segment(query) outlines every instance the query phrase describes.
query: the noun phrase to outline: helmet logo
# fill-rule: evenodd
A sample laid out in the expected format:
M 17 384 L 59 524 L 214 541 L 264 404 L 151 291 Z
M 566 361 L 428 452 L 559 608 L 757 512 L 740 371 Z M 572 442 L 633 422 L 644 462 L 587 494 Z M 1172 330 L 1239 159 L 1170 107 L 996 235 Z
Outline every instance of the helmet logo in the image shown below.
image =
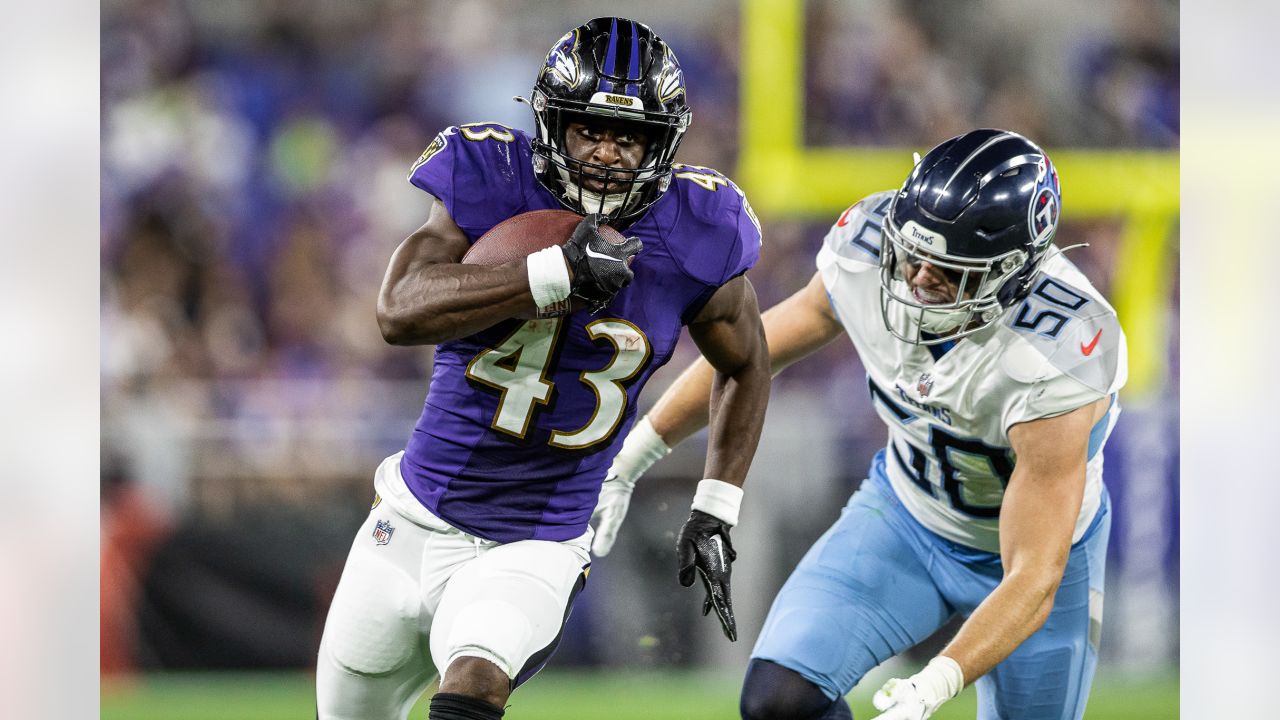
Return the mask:
M 643 103 L 639 98 L 627 95 L 600 92 L 596 92 L 591 99 L 591 104 L 604 104 L 614 106 L 618 106 L 643 110 Z
M 671 49 L 667 47 L 662 60 L 663 64 L 657 81 L 659 101 L 665 103 L 684 93 L 685 86 L 682 71 Z
M 571 88 L 575 87 L 580 83 L 582 76 L 580 71 L 578 58 L 574 51 L 577 45 L 577 30 L 573 30 L 561 38 L 548 54 L 544 73 L 548 71 L 561 82 Z
M 947 249 L 947 238 L 941 234 L 926 229 L 914 221 L 908 221 L 902 228 L 901 233 L 904 238 L 917 245 L 923 245 L 937 253 L 945 253 Z
M 1032 229 L 1034 242 L 1037 247 L 1044 245 L 1051 240 L 1058 222 L 1060 207 L 1057 194 L 1050 188 L 1046 187 L 1040 190 L 1031 203 L 1029 223 Z

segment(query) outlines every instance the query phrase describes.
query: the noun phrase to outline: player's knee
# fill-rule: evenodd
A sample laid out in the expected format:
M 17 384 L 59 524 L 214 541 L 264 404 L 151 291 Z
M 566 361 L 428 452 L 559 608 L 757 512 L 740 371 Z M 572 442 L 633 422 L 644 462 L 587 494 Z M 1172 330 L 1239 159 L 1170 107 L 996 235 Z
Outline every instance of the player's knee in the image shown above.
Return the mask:
M 740 701 L 740 712 L 743 720 L 827 720 L 829 710 L 842 708 L 847 712 L 848 707 L 841 698 L 831 699 L 816 685 L 794 671 L 767 660 L 753 659 L 748 667 Z M 834 720 L 843 716 L 838 714 L 830 717 Z
M 511 689 L 511 680 L 506 672 L 491 661 L 482 657 L 462 656 L 450 663 L 441 681 L 440 692 L 474 698 L 499 707 L 504 706 Z

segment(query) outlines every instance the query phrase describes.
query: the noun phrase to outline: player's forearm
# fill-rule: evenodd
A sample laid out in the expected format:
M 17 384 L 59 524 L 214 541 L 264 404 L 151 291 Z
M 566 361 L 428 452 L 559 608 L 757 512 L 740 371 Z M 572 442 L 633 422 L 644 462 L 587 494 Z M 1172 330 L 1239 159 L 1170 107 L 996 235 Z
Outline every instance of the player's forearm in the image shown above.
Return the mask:
M 1051 610 L 1061 573 L 1061 567 L 1055 577 L 1051 572 L 1040 571 L 1007 575 L 996 588 L 978 607 L 953 639 L 940 653 L 959 663 L 966 685 L 981 677 L 1010 655 L 1020 644 L 1043 625 Z
M 677 379 L 662 395 L 648 414 L 654 429 L 668 446 L 673 447 L 706 426 L 709 421 L 709 400 L 715 372 L 705 359 L 699 358 L 681 373 Z
M 717 479 L 741 487 L 744 481 L 757 447 L 762 428 L 770 390 L 771 376 L 767 366 L 767 359 L 761 351 L 760 356 L 731 375 L 722 376 L 723 382 L 713 381 L 709 406 L 710 424 L 707 458 L 704 477 Z
M 418 267 L 386 282 L 379 298 L 377 314 L 379 326 L 386 341 L 396 345 L 432 344 L 469 335 L 519 314 L 533 312 L 534 306 L 524 259 L 502 265 L 489 267 L 451 263 L 438 263 Z

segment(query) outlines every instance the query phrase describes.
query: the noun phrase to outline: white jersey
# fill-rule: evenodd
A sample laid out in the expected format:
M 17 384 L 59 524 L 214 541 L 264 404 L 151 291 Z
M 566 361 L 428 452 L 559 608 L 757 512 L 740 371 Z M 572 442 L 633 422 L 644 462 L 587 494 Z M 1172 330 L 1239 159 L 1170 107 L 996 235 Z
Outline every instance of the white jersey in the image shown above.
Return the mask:
M 912 345 L 895 338 L 886 328 L 880 308 L 880 228 L 894 191 L 870 195 L 844 213 L 828 233 L 816 261 L 833 308 L 867 369 L 872 404 L 890 429 L 884 464 L 893 489 L 912 515 L 927 528 L 950 540 L 985 551 L 999 552 L 998 518 L 1004 491 L 1016 461 L 1007 432 L 1016 423 L 1062 414 L 1110 396 L 1110 410 L 1090 434 L 1085 495 L 1072 540 L 1082 537 L 1100 506 L 1102 494 L 1103 445 L 1120 413 L 1115 394 L 1125 381 L 1127 373 L 1125 340 L 1113 309 L 1071 262 L 1057 252 L 1044 263 L 1027 299 L 1009 308 L 997 323 L 957 342 L 948 350 Z

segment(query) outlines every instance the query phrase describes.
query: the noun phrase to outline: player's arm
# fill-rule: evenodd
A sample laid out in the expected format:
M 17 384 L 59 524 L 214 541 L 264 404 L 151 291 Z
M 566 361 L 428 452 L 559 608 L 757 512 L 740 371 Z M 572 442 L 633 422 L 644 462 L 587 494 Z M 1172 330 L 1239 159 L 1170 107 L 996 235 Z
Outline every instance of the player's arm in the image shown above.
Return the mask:
M 1089 433 L 1096 421 L 1107 412 L 1108 398 L 1061 415 L 1015 424 L 1008 432 L 1017 460 L 1004 494 L 999 523 L 1003 579 L 965 622 L 955 637 L 923 671 L 905 681 L 892 679 L 877 695 L 877 704 L 883 709 L 907 705 L 903 694 L 915 696 L 931 712 L 970 683 L 991 670 L 1045 623 L 1050 613 L 1070 553 L 1072 536 L 1084 495 Z
M 681 529 L 677 545 L 680 584 L 689 587 L 700 577 L 706 593 L 702 614 L 714 609 L 727 637 L 732 641 L 738 639 L 730 594 L 730 565 L 736 557 L 730 539 L 730 529 L 737 524 L 743 484 L 761 432 L 771 381 L 767 346 L 754 290 L 745 276 L 739 276 L 721 286 L 689 325 L 690 334 L 713 371 L 709 395 L 710 434 L 704 477 L 695 494 L 690 515 Z
M 598 231 L 603 216 L 589 215 L 583 219 L 563 247 L 552 247 L 495 267 L 460 263 L 469 246 L 468 239 L 452 218 L 444 204 L 434 198 L 427 221 L 397 247 L 388 266 L 378 298 L 377 320 L 385 341 L 398 345 L 432 344 L 473 334 L 508 318 L 559 305 L 574 294 L 594 302 L 606 302 L 633 277 L 624 259 L 640 251 L 638 239 L 616 246 L 601 238 Z M 581 251 L 589 245 L 596 252 L 592 257 Z
M 796 361 L 811 354 L 827 344 L 842 332 L 842 328 L 832 309 L 821 277 L 816 273 L 805 287 L 764 313 L 762 319 L 767 344 L 771 374 L 775 375 Z M 715 374 L 712 366 L 705 357 L 699 359 L 683 372 L 661 397 L 647 416 L 655 431 L 669 447 L 674 446 L 709 423 L 709 401 Z
M 399 245 L 392 256 L 384 277 L 377 303 L 377 320 L 384 339 L 394 345 L 432 344 L 468 335 L 520 313 L 532 313 L 535 309 L 526 261 L 522 259 L 496 266 L 464 265 L 459 262 L 470 246 L 467 237 L 454 221 L 443 203 L 433 198 L 427 221 Z
M 610 468 L 593 518 L 596 522 L 596 532 L 592 547 L 594 553 L 603 557 L 610 551 L 628 509 L 630 496 L 639 477 L 655 462 L 669 453 L 671 447 L 708 424 L 716 371 L 707 359 L 700 358 L 682 373 L 660 398 L 650 413 L 636 423 Z M 776 374 L 795 361 L 812 353 L 839 335 L 842 329 L 830 306 L 821 277 L 816 273 L 807 286 L 764 313 L 762 317 L 771 373 Z M 723 471 L 707 467 L 708 477 L 720 477 L 710 473 Z M 704 312 L 715 311 L 710 302 Z
M 702 397 L 702 404 L 709 412 L 711 430 L 704 477 L 717 479 L 740 488 L 743 484 L 760 436 L 770 388 L 769 356 L 755 291 L 745 276 L 739 276 L 718 289 L 689 327 L 691 337 L 697 345 L 711 373 L 709 392 Z

